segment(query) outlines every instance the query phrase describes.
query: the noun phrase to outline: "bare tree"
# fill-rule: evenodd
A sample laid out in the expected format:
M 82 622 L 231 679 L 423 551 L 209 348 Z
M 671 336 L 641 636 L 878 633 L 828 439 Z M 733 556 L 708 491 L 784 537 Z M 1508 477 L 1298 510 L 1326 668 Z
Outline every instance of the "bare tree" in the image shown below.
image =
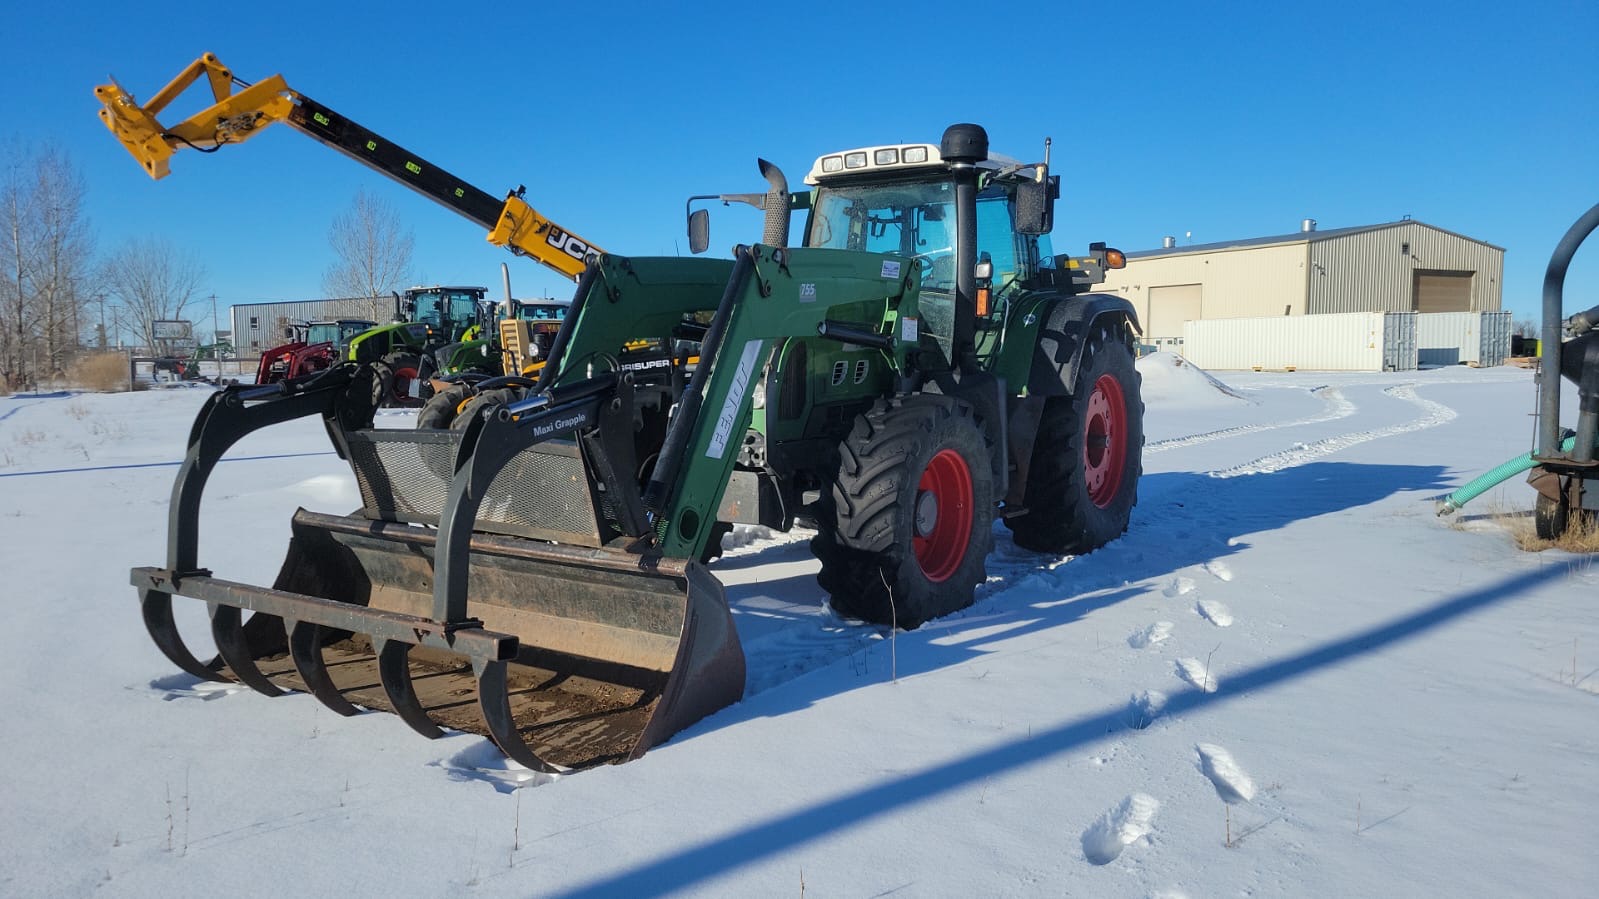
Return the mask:
M 191 255 L 183 252 L 163 238 L 141 237 L 128 240 L 103 262 L 102 277 L 107 294 L 121 306 L 126 322 L 135 330 L 139 340 L 147 347 L 155 346 L 153 322 L 161 320 L 181 319 L 186 309 L 197 297 L 204 274 L 203 266 Z
M 13 146 L 4 155 L 8 165 L 0 176 L 0 260 L 5 272 L 0 281 L 0 378 L 12 386 L 60 371 L 79 346 L 83 309 L 89 299 L 86 282 L 94 242 L 89 224 L 82 212 L 83 180 L 66 155 L 52 146 L 31 154 Z
M 367 298 L 372 304 L 371 316 L 375 321 L 383 319 L 381 298 L 398 289 L 409 276 L 414 242 L 413 232 L 404 227 L 398 211 L 383 198 L 370 196 L 363 189 L 357 191 L 350 209 L 335 217 L 329 231 L 329 241 L 336 258 L 324 275 L 323 288 L 330 297 Z
M 80 347 L 84 309 L 89 300 L 87 285 L 94 240 L 82 212 L 83 180 L 64 154 L 49 148 L 36 159 L 33 182 L 35 197 L 37 255 L 33 278 L 38 327 L 42 344 L 40 360 L 52 374 L 63 370 L 68 356 Z
M 0 280 L 0 387 L 15 388 L 26 380 L 28 351 L 34 334 L 27 314 L 30 303 L 29 274 L 33 267 L 33 250 L 30 232 L 33 198 L 22 175 L 22 168 L 16 156 L 6 153 L 13 162 L 7 166 L 0 184 L 0 252 L 4 258 L 5 277 Z

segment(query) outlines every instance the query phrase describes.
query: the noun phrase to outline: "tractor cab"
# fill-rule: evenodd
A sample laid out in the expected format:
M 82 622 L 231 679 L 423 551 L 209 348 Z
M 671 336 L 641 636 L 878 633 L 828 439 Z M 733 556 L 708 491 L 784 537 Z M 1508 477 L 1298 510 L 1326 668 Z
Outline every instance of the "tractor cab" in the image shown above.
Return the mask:
M 328 343 L 332 345 L 337 356 L 342 357 L 354 337 L 376 326 L 376 323 L 368 320 L 342 320 L 313 322 L 306 327 L 307 335 L 305 339 L 307 343 Z
M 818 157 L 805 181 L 816 187 L 805 232 L 805 246 L 895 254 L 909 259 L 920 269 L 922 292 L 920 298 L 921 327 L 936 340 L 947 361 L 957 360 L 956 343 L 975 344 L 979 356 L 991 355 L 1012 294 L 1036 277 L 1043 259 L 1052 259 L 1046 211 L 1058 189 L 1058 178 L 1048 177 L 1046 164 L 1025 164 L 1003 157 L 954 149 L 947 138 L 944 147 L 927 144 L 871 146 Z M 971 334 L 957 335 L 957 297 L 965 298 L 973 326 Z
M 401 317 L 406 321 L 426 325 L 432 338 L 429 343 L 451 343 L 460 341 L 467 330 L 480 322 L 479 305 L 486 300 L 487 289 L 482 287 L 455 287 L 434 286 L 430 287 L 414 287 L 406 290 L 401 303 Z

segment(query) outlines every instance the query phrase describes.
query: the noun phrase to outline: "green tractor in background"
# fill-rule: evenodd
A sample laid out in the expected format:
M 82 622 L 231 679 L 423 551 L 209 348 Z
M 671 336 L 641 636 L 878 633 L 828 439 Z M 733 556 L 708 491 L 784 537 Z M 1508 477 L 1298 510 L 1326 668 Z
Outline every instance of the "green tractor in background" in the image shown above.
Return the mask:
M 422 429 L 464 427 L 470 418 L 465 414 L 469 406 L 475 408 L 488 400 L 472 404 L 481 392 L 535 385 L 545 358 L 570 306 L 570 301 L 508 299 L 502 302 L 480 304 L 481 323 L 465 333 L 462 341 L 441 348 L 435 353 L 438 369 L 431 379 L 432 394 L 419 412 L 415 426 Z M 494 401 L 503 401 L 505 396 L 497 396 Z
M 382 405 L 419 407 L 432 395 L 431 376 L 442 367 L 437 353 L 448 346 L 465 343 L 467 348 L 453 352 L 448 358 L 459 356 L 461 364 L 472 364 L 472 360 L 483 355 L 478 337 L 492 303 L 486 299 L 487 288 L 435 286 L 411 288 L 395 296 L 395 321 L 367 331 L 350 341 L 348 360 L 372 364 L 380 379 Z

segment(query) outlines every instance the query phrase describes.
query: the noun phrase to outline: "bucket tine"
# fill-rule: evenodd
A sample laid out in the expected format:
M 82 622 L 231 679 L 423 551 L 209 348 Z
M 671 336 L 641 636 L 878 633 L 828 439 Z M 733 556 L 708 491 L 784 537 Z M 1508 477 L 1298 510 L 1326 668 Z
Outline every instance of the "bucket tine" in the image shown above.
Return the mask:
M 288 622 L 290 653 L 296 669 L 312 694 L 331 710 L 342 716 L 354 716 L 361 710 L 348 701 L 334 684 L 328 673 L 322 654 L 321 643 L 324 630 L 321 625 L 300 621 Z
M 188 649 L 177 630 L 172 615 L 171 594 L 150 590 L 140 590 L 142 615 L 147 631 L 163 654 L 182 670 L 202 680 L 226 683 L 230 681 L 212 668 L 198 661 Z
M 443 731 L 434 723 L 418 700 L 411 677 L 408 658 L 412 644 L 396 640 L 373 639 L 379 658 L 379 673 L 383 688 L 396 713 L 416 732 L 430 739 L 434 739 L 443 735 Z
M 494 742 L 508 758 L 529 769 L 552 774 L 563 773 L 564 769 L 551 765 L 539 758 L 521 738 L 512 714 L 508 692 L 507 665 L 504 661 L 474 659 L 480 711 Z
M 215 603 L 209 603 L 212 633 L 220 656 L 223 661 L 240 681 L 258 692 L 268 696 L 281 696 L 284 692 L 270 681 L 257 667 L 242 625 L 242 613 L 240 607 Z

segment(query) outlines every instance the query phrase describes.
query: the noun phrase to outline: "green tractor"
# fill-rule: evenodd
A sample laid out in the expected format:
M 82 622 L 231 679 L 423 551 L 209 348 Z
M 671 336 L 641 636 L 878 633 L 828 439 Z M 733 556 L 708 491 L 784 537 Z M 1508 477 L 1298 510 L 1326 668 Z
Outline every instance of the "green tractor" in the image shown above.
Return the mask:
M 507 299 L 503 303 L 483 303 L 480 325 L 468 331 L 465 340 L 445 346 L 435 353 L 439 371 L 431 379 L 432 394 L 418 413 L 415 426 L 422 429 L 464 427 L 471 420 L 466 410 L 490 402 L 504 402 L 506 395 L 479 398 L 484 392 L 536 385 L 539 370 L 570 305 L 568 301 Z
M 431 377 L 442 365 L 437 355 L 440 350 L 463 342 L 472 343 L 483 326 L 485 310 L 492 305 L 486 299 L 486 287 L 412 287 L 395 296 L 395 321 L 369 330 L 353 339 L 349 346 L 348 359 L 353 362 L 370 363 L 378 373 L 382 405 L 420 407 L 432 394 Z M 474 353 L 470 346 L 461 357 L 463 361 Z
M 812 527 L 819 582 L 839 614 L 906 629 L 971 605 L 1001 519 L 1020 546 L 1048 554 L 1087 553 L 1124 533 L 1137 495 L 1143 434 L 1134 309 L 1122 298 L 1089 292 L 1122 255 L 1096 243 L 1085 257 L 1054 256 L 1047 240 L 1060 181 L 1039 164 L 993 157 L 982 127 L 951 125 L 940 143 L 872 146 L 819 157 L 799 194 L 764 160 L 765 194 L 721 195 L 765 210 L 764 242 L 734 247 L 731 260 L 592 256 L 538 373 L 492 390 L 459 428 L 373 429 L 373 387 L 393 372 L 373 363 L 340 365 L 312 379 L 222 391 L 201 411 L 172 497 L 168 565 L 133 570 L 149 632 L 171 661 L 199 677 L 240 681 L 265 694 L 302 689 L 342 714 L 382 708 L 429 737 L 451 727 L 489 735 L 510 758 L 541 772 L 626 761 L 743 695 L 744 658 L 723 587 L 702 561 L 732 522 Z M 198 564 L 199 504 L 207 475 L 229 445 L 254 429 L 301 415 L 320 415 L 362 492 L 362 508 L 348 517 L 298 511 L 283 569 L 271 589 L 222 579 Z M 169 608 L 174 594 L 208 602 L 218 658 L 203 664 L 185 649 Z M 667 378 L 625 361 L 640 342 L 672 351 Z M 708 214 L 690 214 L 690 247 L 707 246 Z M 803 246 L 786 246 L 792 211 L 807 211 Z

